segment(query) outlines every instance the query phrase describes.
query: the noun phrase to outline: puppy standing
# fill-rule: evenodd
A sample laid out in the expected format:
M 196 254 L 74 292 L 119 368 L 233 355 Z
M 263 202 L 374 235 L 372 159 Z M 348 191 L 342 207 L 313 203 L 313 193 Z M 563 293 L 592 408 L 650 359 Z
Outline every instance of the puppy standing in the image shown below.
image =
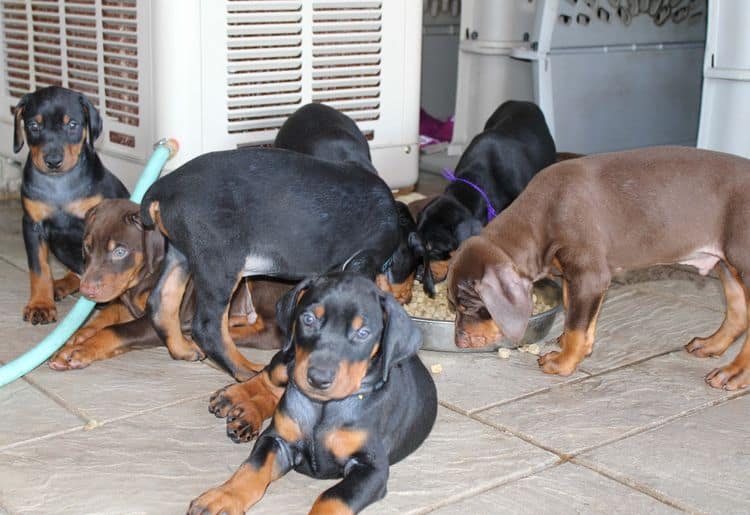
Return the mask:
M 278 132 L 274 143 L 275 147 L 311 155 L 332 162 L 352 162 L 377 176 L 377 172 L 371 162 L 369 144 L 353 120 L 344 114 L 324 104 L 311 103 L 301 107 L 287 119 Z M 235 442 L 247 441 L 256 436 L 264 420 L 271 415 L 286 386 L 286 366 L 293 358 L 293 354 L 288 350 L 278 353 L 258 375 L 242 383 L 230 385 L 215 392 L 210 399 L 209 410 L 220 418 L 226 418 L 228 436 Z M 401 304 L 410 302 L 415 271 L 420 261 L 423 272 L 422 280 L 426 291 L 433 293 L 434 289 L 425 250 L 416 231 L 416 226 L 407 206 L 401 202 L 394 202 L 398 213 L 399 240 L 397 248 L 388 261 L 388 266 L 377 275 L 376 282 L 381 289 L 391 293 Z
M 128 196 L 128 192 L 122 183 L 103 166 L 94 148 L 94 142 L 102 131 L 102 122 L 97 110 L 83 94 L 59 87 L 49 87 L 24 95 L 15 108 L 14 152 L 20 152 L 26 139 L 30 151 L 24 167 L 21 192 L 23 208 L 23 235 L 30 273 L 30 299 L 23 312 L 24 319 L 34 324 L 54 322 L 58 316 L 54 301 L 78 290 L 79 276 L 83 269 L 82 246 L 84 218 L 86 212 L 105 198 L 120 198 Z M 48 261 L 49 251 L 70 270 L 63 279 L 54 281 Z
M 539 358 L 539 364 L 546 373 L 569 375 L 593 349 L 597 317 L 613 273 L 659 264 L 678 263 L 695 266 L 704 275 L 717 265 L 726 298 L 726 317 L 720 328 L 708 338 L 694 338 L 685 348 L 698 357 L 721 355 L 735 339 L 746 333 L 748 326 L 748 293 L 750 289 L 750 233 L 746 225 L 750 214 L 750 160 L 727 154 L 684 147 L 657 147 L 589 156 L 556 164 L 536 176 L 517 200 L 478 235 L 464 243 L 454 258 L 448 278 L 449 295 L 457 310 L 455 341 L 459 347 L 480 347 L 504 335 L 516 341 L 522 337 L 532 310 L 531 295 L 532 283 L 556 268 L 563 277 L 563 298 L 566 308 L 565 328 L 560 340 L 561 352 L 551 352 Z M 711 386 L 731 390 L 750 386 L 750 344 L 748 340 L 732 363 L 709 372 L 705 379 Z
M 295 353 L 286 370 L 289 383 L 269 426 L 258 439 L 249 457 L 226 483 L 205 493 L 191 503 L 188 514 L 242 514 L 260 500 L 269 484 L 293 469 L 314 478 L 343 480 L 320 495 L 310 513 L 356 513 L 385 496 L 390 464 L 396 463 L 417 449 L 429 434 L 436 418 L 437 402 L 435 386 L 429 373 L 416 355 L 421 342 L 421 334 L 403 309 L 392 296 L 381 291 L 367 278 L 351 273 L 335 273 L 316 279 L 306 279 L 280 301 L 278 311 L 279 324 L 289 334 L 286 346 Z
M 378 176 L 377 171 L 372 163 L 369 145 L 367 140 L 353 120 L 342 112 L 324 104 L 310 103 L 297 110 L 284 122 L 275 139 L 274 146 L 303 153 L 334 162 L 353 161 Z M 385 291 L 392 293 L 401 304 L 410 302 L 417 268 L 426 269 L 427 273 L 422 273 L 422 280 L 426 292 L 434 296 L 434 287 L 425 248 L 417 231 L 416 224 L 405 204 L 397 201 L 400 233 L 399 244 L 387 266 L 378 277 L 378 285 Z
M 556 156 L 555 145 L 541 110 L 532 102 L 508 101 L 500 105 L 487 121 L 483 131 L 473 139 L 461 156 L 454 174 L 459 180 L 448 183 L 443 194 L 428 203 L 417 217 L 417 230 L 426 246 L 435 280 L 442 281 L 445 277 L 450 257 L 463 240 L 479 233 L 489 218 L 489 206 L 481 193 L 460 179 L 467 180 L 484 192 L 495 212 L 500 213 L 513 201 L 538 171 L 555 162 Z

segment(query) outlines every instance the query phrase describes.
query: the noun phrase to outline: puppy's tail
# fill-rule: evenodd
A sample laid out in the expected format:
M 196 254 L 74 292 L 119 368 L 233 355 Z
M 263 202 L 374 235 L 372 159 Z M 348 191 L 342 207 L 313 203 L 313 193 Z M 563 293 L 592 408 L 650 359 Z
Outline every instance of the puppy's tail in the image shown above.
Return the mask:
M 155 227 L 167 237 L 168 233 L 163 223 L 160 208 L 160 202 L 154 199 L 150 189 L 150 190 L 146 192 L 140 206 L 140 212 L 141 218 L 145 227 L 150 228 Z

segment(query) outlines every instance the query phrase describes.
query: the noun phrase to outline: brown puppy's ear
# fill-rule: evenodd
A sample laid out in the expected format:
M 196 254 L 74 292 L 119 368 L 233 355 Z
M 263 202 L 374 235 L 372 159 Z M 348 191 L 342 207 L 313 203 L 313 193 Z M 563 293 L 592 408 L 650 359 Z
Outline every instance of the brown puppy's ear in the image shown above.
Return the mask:
M 20 99 L 13 112 L 14 114 L 14 138 L 13 147 L 14 153 L 18 153 L 22 148 L 24 144 L 24 131 L 22 123 L 22 116 L 30 94 L 26 94 Z
M 88 143 L 93 149 L 94 143 L 101 133 L 103 125 L 99 112 L 96 108 L 85 95 L 80 95 L 80 102 L 84 112 L 85 123 L 88 134 Z
M 100 204 L 96 204 L 87 210 L 84 216 L 84 225 L 87 226 L 91 225 L 94 221 Z
M 403 308 L 391 294 L 380 293 L 381 304 L 386 322 L 381 341 L 381 356 L 379 384 L 385 383 L 388 379 L 390 369 L 399 362 L 412 356 L 418 351 L 422 343 L 422 334 Z
M 483 277 L 475 287 L 477 292 L 493 320 L 499 327 L 504 336 L 515 342 L 520 341 L 524 334 L 532 311 L 532 281 L 525 277 L 520 276 L 511 264 L 507 263 L 497 266 L 486 267 Z
M 284 342 L 282 351 L 287 351 L 291 347 L 293 335 L 293 316 L 298 303 L 304 293 L 316 279 L 316 277 L 312 277 L 304 280 L 286 293 L 279 299 L 276 305 L 276 315 L 277 323 L 284 337 Z

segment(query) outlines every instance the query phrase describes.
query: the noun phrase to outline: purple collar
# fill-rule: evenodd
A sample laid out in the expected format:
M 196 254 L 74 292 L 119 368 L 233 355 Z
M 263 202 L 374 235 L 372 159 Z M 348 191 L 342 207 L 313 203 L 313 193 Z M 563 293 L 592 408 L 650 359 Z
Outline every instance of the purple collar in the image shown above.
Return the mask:
M 489 223 L 497 214 L 489 199 L 487 193 L 477 185 L 465 179 L 458 177 L 456 177 L 452 171 L 446 168 L 447 169 L 443 169 L 442 176 L 451 182 L 459 181 L 464 183 L 471 187 L 479 193 L 485 201 L 487 206 L 487 222 Z

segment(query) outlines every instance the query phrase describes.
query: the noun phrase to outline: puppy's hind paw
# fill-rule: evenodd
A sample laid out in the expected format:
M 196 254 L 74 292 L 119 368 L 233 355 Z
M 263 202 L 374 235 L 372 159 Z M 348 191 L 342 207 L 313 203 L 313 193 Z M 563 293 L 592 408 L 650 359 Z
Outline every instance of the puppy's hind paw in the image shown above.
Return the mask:
M 732 363 L 723 367 L 717 368 L 710 372 L 705 378 L 706 382 L 714 388 L 718 388 L 731 391 L 742 389 L 750 385 L 750 368 L 746 367 L 742 367 Z

